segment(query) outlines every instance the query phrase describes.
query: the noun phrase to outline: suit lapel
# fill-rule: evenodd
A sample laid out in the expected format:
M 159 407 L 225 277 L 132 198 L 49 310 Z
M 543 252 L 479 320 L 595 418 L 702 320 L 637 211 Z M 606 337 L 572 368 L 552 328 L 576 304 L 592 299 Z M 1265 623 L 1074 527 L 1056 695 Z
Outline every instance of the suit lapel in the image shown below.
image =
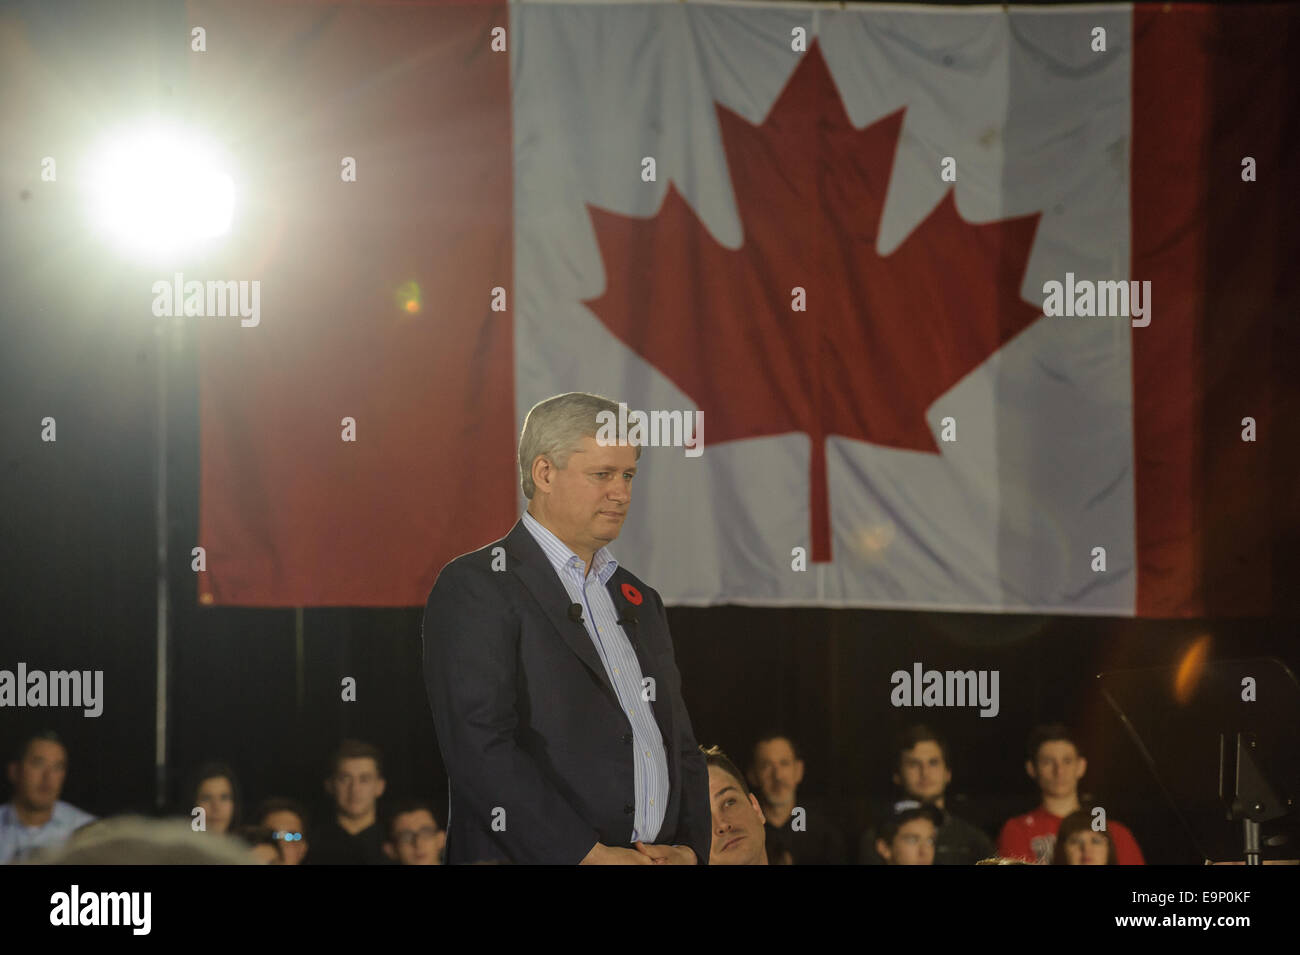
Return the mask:
M 547 618 L 564 642 L 583 662 L 598 680 L 614 704 L 621 710 L 617 697 L 584 624 L 568 619 L 568 609 L 572 601 L 545 553 L 520 520 L 505 539 L 507 550 L 518 562 L 513 570 L 540 605 Z
M 664 681 L 659 662 L 667 657 L 663 654 L 650 651 L 661 639 L 664 645 L 671 647 L 669 635 L 659 632 L 659 620 L 625 571 L 620 566 L 607 583 L 621 625 L 631 641 L 638 658 L 643 676 L 653 676 L 656 681 L 656 688 Z M 669 801 L 665 808 L 664 827 L 656 839 L 675 838 L 681 789 L 678 784 L 678 761 L 674 756 L 675 737 L 672 700 L 660 699 L 657 691 L 655 700 L 650 704 L 664 744 L 669 778 Z M 631 598 L 640 599 L 640 604 L 633 604 Z
M 656 682 L 656 700 L 650 704 L 665 743 L 672 740 L 672 709 L 667 701 L 661 703 L 658 699 L 658 687 L 663 681 L 663 675 L 659 670 L 660 655 L 652 652 L 651 647 L 656 646 L 659 639 L 668 639 L 658 632 L 658 619 L 650 610 L 641 593 L 631 582 L 627 573 L 620 566 L 610 578 L 606 585 L 613 601 L 620 624 L 632 643 L 638 659 L 643 676 L 653 676 Z M 632 604 L 628 594 L 643 601 L 638 605 Z

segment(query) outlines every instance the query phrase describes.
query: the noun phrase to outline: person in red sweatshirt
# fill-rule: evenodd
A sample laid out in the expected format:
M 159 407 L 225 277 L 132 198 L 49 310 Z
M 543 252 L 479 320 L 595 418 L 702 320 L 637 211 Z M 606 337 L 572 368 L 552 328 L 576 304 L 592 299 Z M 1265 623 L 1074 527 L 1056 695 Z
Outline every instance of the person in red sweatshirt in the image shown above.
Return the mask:
M 1042 797 L 1042 803 L 1029 813 L 1011 818 L 1003 825 L 997 843 L 998 856 L 1022 859 L 1030 863 L 1051 864 L 1057 832 L 1063 818 L 1082 808 L 1077 786 L 1088 765 L 1068 728 L 1059 723 L 1036 727 L 1030 735 L 1025 766 L 1027 774 L 1038 784 Z M 1106 818 L 1106 827 L 1114 842 L 1116 863 L 1120 865 L 1144 865 L 1144 859 L 1136 839 L 1124 825 Z

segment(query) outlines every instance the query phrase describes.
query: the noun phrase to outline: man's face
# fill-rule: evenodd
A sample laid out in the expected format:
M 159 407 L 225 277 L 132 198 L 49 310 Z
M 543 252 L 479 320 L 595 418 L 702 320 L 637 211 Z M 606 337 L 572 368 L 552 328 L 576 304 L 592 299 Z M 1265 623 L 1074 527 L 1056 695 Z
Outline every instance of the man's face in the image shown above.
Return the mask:
M 222 776 L 201 780 L 196 796 L 196 805 L 203 808 L 205 812 L 205 827 L 207 832 L 220 833 L 227 832 L 233 819 L 234 807 L 234 795 L 230 780 Z
M 630 446 L 599 446 L 593 436 L 583 437 L 578 449 L 569 455 L 565 468 L 559 469 L 547 463 L 541 469 L 535 466 L 533 474 L 537 488 L 533 497 L 543 496 L 545 501 L 537 503 L 543 510 L 548 528 L 575 551 L 594 553 L 618 537 L 630 505 L 630 483 L 636 472 L 636 449 Z
M 755 748 L 752 784 L 759 788 L 766 804 L 778 806 L 792 805 L 795 801 L 797 788 L 804 776 L 804 762 L 796 758 L 791 742 L 783 738 L 776 738 L 758 744 Z
M 877 849 L 881 856 L 885 858 L 888 864 L 897 865 L 933 865 L 935 853 L 936 828 L 930 819 L 918 818 L 909 821 L 901 826 L 891 843 L 887 844 L 882 840 L 877 840 Z
M 1086 771 L 1086 761 L 1078 753 L 1073 743 L 1063 740 L 1047 741 L 1040 745 L 1035 760 L 1026 764 L 1027 771 L 1036 781 L 1044 797 L 1070 797 L 1076 794 L 1078 783 Z
M 292 810 L 277 810 L 266 814 L 261 822 L 262 826 L 276 832 L 285 865 L 299 865 L 306 854 L 309 845 L 305 839 L 296 837 L 304 832 L 303 820 Z M 289 839 L 286 834 L 295 835 L 294 839 Z
M 709 861 L 709 865 L 746 865 L 761 864 L 765 851 L 764 817 L 754 794 L 746 795 L 739 781 L 723 770 L 709 765 L 709 785 L 713 835 Z
M 1105 834 L 1088 829 L 1073 834 L 1064 844 L 1064 853 L 1068 865 L 1106 865 L 1108 861 L 1109 847 Z
M 442 846 L 445 842 L 445 833 L 440 831 L 433 816 L 425 809 L 396 815 L 392 825 L 392 853 L 401 865 L 437 865 Z
M 894 780 L 909 796 L 922 802 L 932 803 L 940 799 L 951 780 L 951 773 L 944 760 L 942 750 L 936 741 L 926 740 L 917 743 L 913 748 L 902 753 L 898 772 Z
M 384 792 L 385 781 L 379 774 L 374 759 L 367 757 L 360 757 L 340 760 L 335 774 L 331 779 L 328 787 L 341 814 L 353 818 L 362 818 L 374 812 L 377 801 Z
M 13 787 L 15 801 L 26 808 L 41 812 L 50 810 L 59 798 L 67 772 L 67 752 L 61 744 L 47 740 L 37 740 L 30 743 L 21 761 L 10 764 L 8 770 L 9 780 Z

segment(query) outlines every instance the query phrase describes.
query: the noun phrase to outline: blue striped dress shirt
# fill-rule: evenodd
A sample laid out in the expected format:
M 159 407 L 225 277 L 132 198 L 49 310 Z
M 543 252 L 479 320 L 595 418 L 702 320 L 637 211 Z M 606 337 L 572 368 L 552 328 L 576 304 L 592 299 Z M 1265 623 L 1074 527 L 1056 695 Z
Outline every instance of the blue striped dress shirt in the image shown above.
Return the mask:
M 630 840 L 653 843 L 661 830 L 669 794 L 669 776 L 662 736 L 649 702 L 642 695 L 642 674 L 637 656 L 618 620 L 615 605 L 606 585 L 619 565 L 606 546 L 594 553 L 591 574 L 586 575 L 583 560 L 525 510 L 522 520 L 551 563 L 571 600 L 583 606 L 583 622 L 631 726 L 632 733 L 635 792 L 635 812 Z

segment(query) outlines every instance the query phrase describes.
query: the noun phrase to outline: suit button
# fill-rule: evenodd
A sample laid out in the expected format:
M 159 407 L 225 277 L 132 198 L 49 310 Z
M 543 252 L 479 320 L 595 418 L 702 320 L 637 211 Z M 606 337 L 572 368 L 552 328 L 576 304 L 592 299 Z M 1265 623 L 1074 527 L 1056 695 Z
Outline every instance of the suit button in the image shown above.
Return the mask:
M 629 804 L 624 806 L 624 810 L 625 814 L 633 814 L 635 810 L 633 805 Z
M 633 735 L 630 733 L 625 733 L 622 738 L 623 742 L 629 744 L 633 742 Z

